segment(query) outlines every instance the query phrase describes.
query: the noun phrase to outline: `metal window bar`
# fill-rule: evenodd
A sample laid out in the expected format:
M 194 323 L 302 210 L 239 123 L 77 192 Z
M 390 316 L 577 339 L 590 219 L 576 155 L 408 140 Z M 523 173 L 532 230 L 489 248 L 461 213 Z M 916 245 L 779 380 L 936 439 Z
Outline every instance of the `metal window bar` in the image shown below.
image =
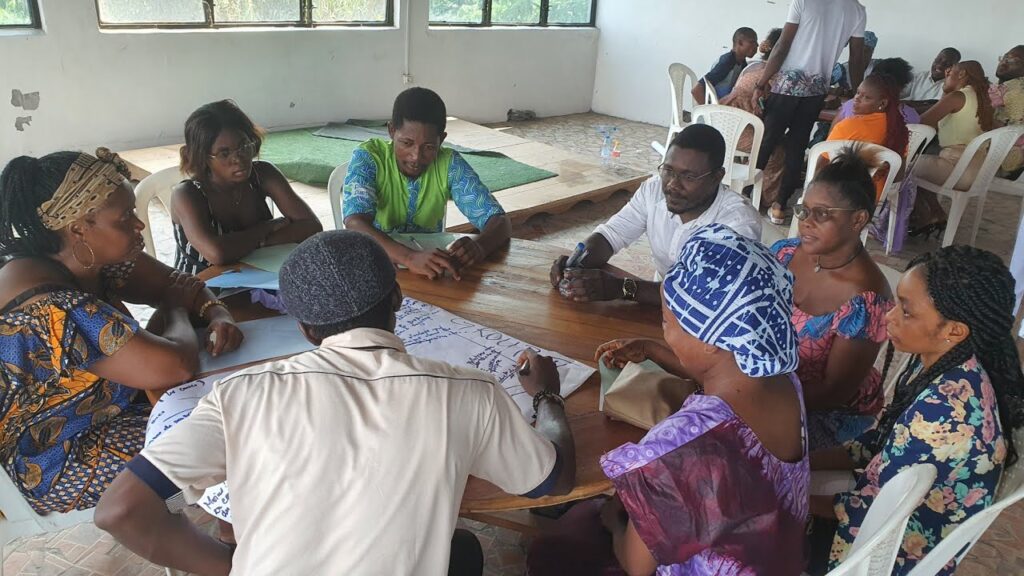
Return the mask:
M 222 29 L 258 27 L 267 28 L 313 28 L 321 26 L 342 27 L 388 27 L 394 25 L 394 0 L 385 0 L 385 19 L 380 21 L 314 21 L 313 14 L 316 0 L 298 0 L 300 8 L 300 20 L 290 21 L 223 22 L 218 22 L 215 17 L 214 5 L 216 0 L 202 0 L 204 16 L 204 22 L 155 22 L 133 23 L 110 23 L 99 20 L 99 0 L 95 0 L 99 27 L 106 29 Z M 30 0 L 34 6 L 36 0 Z
M 597 0 L 591 0 L 590 18 L 588 22 L 568 23 L 549 23 L 550 0 L 541 0 L 540 23 L 501 23 L 497 25 L 504 27 L 549 27 L 553 28 L 564 27 L 596 27 Z M 492 0 L 483 0 L 482 18 L 480 22 L 462 22 L 428 21 L 429 26 L 470 27 L 492 27 Z

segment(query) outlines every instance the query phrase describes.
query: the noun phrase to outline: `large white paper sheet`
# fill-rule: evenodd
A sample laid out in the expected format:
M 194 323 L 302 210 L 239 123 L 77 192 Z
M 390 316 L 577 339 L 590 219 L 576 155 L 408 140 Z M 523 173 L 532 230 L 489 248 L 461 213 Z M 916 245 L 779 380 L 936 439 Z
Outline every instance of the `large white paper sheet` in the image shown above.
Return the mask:
M 395 333 L 401 338 L 410 354 L 443 361 L 453 365 L 466 365 L 491 373 L 510 395 L 526 416 L 532 415 L 532 399 L 519 385 L 517 360 L 522 350 L 531 349 L 553 358 L 561 379 L 561 392 L 564 397 L 578 389 L 596 370 L 555 352 L 543 350 L 503 333 L 457 316 L 438 307 L 410 298 L 406 298 L 398 315 Z

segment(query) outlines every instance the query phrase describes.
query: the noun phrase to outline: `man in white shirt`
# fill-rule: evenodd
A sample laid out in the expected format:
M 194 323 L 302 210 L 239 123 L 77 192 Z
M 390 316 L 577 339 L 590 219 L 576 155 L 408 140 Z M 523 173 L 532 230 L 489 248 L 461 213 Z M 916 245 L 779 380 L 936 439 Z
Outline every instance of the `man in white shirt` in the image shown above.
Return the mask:
M 619 299 L 627 299 L 651 305 L 660 305 L 660 283 L 617 277 L 601 269 L 613 255 L 647 234 L 659 277 L 664 275 L 676 263 L 683 245 L 698 228 L 711 223 L 720 223 L 753 240 L 760 241 L 762 221 L 756 209 L 744 198 L 723 185 L 725 154 L 725 143 L 721 134 L 712 126 L 695 124 L 687 127 L 672 140 L 663 163 L 656 174 L 642 184 L 626 206 L 607 222 L 599 226 L 584 242 L 585 256 L 569 263 L 569 257 L 561 256 L 551 267 L 551 281 L 563 297 L 577 302 Z
M 915 74 L 914 79 L 905 89 L 901 97 L 909 105 L 914 108 L 920 113 L 934 105 L 943 95 L 943 88 L 946 70 L 961 61 L 961 54 L 956 48 L 948 47 L 940 51 L 933 61 L 929 70 L 923 71 Z
M 783 142 L 785 150 L 785 165 L 777 199 L 769 208 L 769 216 L 774 224 L 784 223 L 786 203 L 802 182 L 804 152 L 828 91 L 833 69 L 848 41 L 850 85 L 856 87 L 862 81 L 866 63 L 864 41 L 866 10 L 857 0 L 792 0 L 786 24 L 754 90 L 754 105 L 763 107 L 765 130 L 758 159 L 758 169 L 764 169 L 777 145 Z
M 484 565 L 478 542 L 465 531 L 453 534 L 468 475 L 484 478 L 511 493 L 533 496 L 571 491 L 575 469 L 573 441 L 563 409 L 556 368 L 550 358 L 526 353 L 520 381 L 535 398 L 537 429 L 532 428 L 492 374 L 408 355 L 393 331 L 402 296 L 390 258 L 370 236 L 352 231 L 329 231 L 307 239 L 288 258 L 280 271 L 281 297 L 305 336 L 319 348 L 287 359 L 245 369 L 218 382 L 189 417 L 141 452 L 111 484 L 96 507 L 95 523 L 133 551 L 158 564 L 203 575 L 361 574 L 402 575 L 481 574 Z M 186 502 L 195 502 L 206 488 L 226 480 L 230 489 L 232 522 L 239 545 L 234 552 L 196 529 L 185 516 L 168 512 L 167 499 L 183 492 Z M 469 559 L 456 547 L 469 537 Z

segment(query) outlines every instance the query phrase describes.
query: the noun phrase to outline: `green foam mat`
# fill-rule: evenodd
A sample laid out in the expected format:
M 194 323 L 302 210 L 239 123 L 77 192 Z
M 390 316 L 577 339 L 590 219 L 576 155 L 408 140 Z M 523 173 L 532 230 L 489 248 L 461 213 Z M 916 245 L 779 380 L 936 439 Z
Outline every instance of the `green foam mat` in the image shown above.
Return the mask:
M 359 142 L 337 138 L 321 137 L 314 135 L 318 128 L 293 130 L 269 134 L 265 137 L 260 153 L 261 159 L 272 163 L 289 179 L 317 186 L 325 185 L 335 167 L 350 160 L 352 154 Z M 476 171 L 485 185 L 494 192 L 554 177 L 555 173 L 525 164 L 498 153 L 482 151 L 478 152 L 461 152 L 469 165 Z

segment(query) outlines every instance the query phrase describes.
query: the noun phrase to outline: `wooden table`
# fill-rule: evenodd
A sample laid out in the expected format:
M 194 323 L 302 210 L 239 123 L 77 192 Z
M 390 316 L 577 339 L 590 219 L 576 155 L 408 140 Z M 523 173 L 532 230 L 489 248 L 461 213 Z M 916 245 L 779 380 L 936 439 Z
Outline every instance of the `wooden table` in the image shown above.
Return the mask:
M 564 300 L 549 284 L 549 269 L 555 258 L 569 251 L 541 243 L 513 239 L 509 249 L 497 251 L 485 263 L 463 273 L 461 282 L 449 278 L 432 281 L 404 270 L 399 272 L 399 283 L 405 295 L 438 306 L 464 318 L 501 331 L 534 345 L 560 353 L 591 366 L 596 366 L 592 356 L 599 345 L 612 339 L 633 337 L 662 338 L 660 309 L 623 301 L 579 304 Z M 575 440 L 577 467 L 575 488 L 567 495 L 530 499 L 508 494 L 487 482 L 471 476 L 463 499 L 461 513 L 477 518 L 489 518 L 480 514 L 547 506 L 594 496 L 612 487 L 600 469 L 598 460 L 603 453 L 626 442 L 635 442 L 643 436 L 644 431 L 624 423 L 610 420 L 598 411 L 599 374 L 595 373 L 583 386 L 566 399 L 566 411 Z M 246 300 L 230 307 L 239 322 L 277 314 Z M 222 267 L 209 269 L 202 276 L 212 277 L 226 270 Z M 621 270 L 610 268 L 614 272 L 625 275 Z

